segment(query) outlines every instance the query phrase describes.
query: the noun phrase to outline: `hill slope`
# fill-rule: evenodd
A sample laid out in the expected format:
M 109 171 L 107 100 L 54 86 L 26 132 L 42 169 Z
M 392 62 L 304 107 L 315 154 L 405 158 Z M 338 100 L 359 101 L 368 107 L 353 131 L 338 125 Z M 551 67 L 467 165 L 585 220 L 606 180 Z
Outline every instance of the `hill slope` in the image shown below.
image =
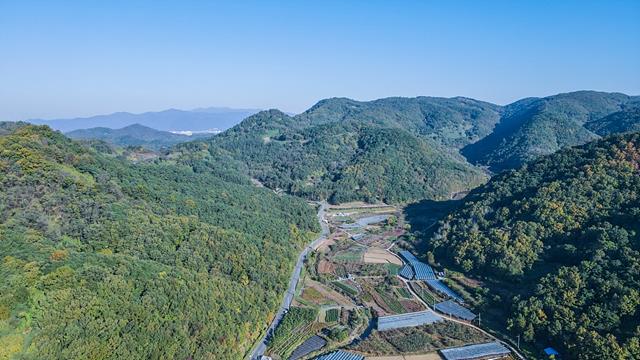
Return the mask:
M 293 194 L 314 199 L 327 198 L 335 203 L 354 200 L 400 202 L 426 197 L 439 199 L 448 198 L 451 193 L 468 189 L 485 181 L 486 177 L 481 171 L 467 164 L 454 150 L 446 148 L 434 140 L 409 132 L 396 123 L 383 119 L 358 118 L 352 119 L 335 117 L 319 118 L 311 114 L 318 110 L 316 106 L 309 112 L 295 117 L 291 117 L 276 110 L 262 112 L 247 119 L 232 129 L 209 140 L 210 153 L 221 152 L 238 162 L 252 176 L 272 189 L 282 189 Z
M 101 140 L 117 146 L 127 147 L 128 146 L 141 146 L 149 149 L 156 150 L 169 147 L 176 144 L 202 138 L 213 136 L 213 134 L 195 134 L 191 136 L 176 134 L 170 132 L 157 130 L 138 124 L 133 124 L 120 129 L 112 129 L 101 127 L 75 130 L 64 134 L 72 139 L 83 140 Z
M 577 148 L 563 150 L 517 170 L 501 174 L 466 197 L 461 208 L 449 215 L 429 243 L 430 250 L 440 259 L 449 261 L 464 270 L 487 275 L 492 290 L 486 298 L 486 311 L 490 313 L 495 309 L 504 309 L 506 303 L 512 303 L 509 325 L 513 334 L 522 334 L 527 341 L 537 341 L 540 346 L 551 345 L 562 350 L 564 359 L 626 359 L 640 356 L 640 207 L 640 133 L 599 140 Z
M 603 118 L 615 112 L 621 111 L 626 104 L 639 102 L 640 98 L 617 93 L 604 93 L 589 91 L 580 91 L 536 99 L 527 99 L 505 106 L 503 115 L 491 134 L 477 142 L 466 146 L 461 153 L 473 163 L 490 167 L 494 171 L 498 172 L 502 170 L 517 167 L 540 156 L 549 154 L 565 147 L 579 145 L 598 138 L 597 134 L 584 125 L 590 122 L 591 128 Z
M 276 110 L 262 112 L 248 118 L 237 126 L 209 141 L 210 151 L 233 159 L 252 176 L 270 188 L 284 190 L 290 193 L 314 199 L 325 198 L 335 202 L 355 200 L 401 202 L 422 198 L 443 199 L 455 192 L 467 190 L 485 181 L 487 177 L 480 170 L 471 166 L 457 153 L 457 149 L 487 135 L 500 117 L 500 106 L 465 98 L 419 98 L 390 98 L 367 102 L 362 102 L 341 98 L 322 100 L 304 113 L 292 117 Z
M 597 134 L 602 136 L 612 134 L 630 132 L 640 131 L 640 102 L 639 102 L 626 107 L 622 110 L 609 115 L 603 118 L 592 121 L 585 124 L 585 127 Z
M 298 251 L 308 240 L 311 231 L 318 231 L 314 211 L 301 200 L 257 188 L 241 177 L 230 183 L 210 173 L 195 173 L 191 167 L 162 162 L 133 164 L 101 154 L 43 126 L 0 124 L 0 183 L 0 333 L 0 358 L 18 357 L 28 359 L 62 358 L 69 359 L 106 358 L 120 359 L 177 358 L 238 359 L 245 354 L 279 304 Z

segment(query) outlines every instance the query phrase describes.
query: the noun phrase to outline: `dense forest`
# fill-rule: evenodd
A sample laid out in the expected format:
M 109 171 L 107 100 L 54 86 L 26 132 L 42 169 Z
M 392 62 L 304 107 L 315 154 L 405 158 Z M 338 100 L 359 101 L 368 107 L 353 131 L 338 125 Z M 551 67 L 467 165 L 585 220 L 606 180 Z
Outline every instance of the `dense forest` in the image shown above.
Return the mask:
M 441 223 L 439 230 L 429 242 L 430 251 L 441 261 L 452 263 L 464 271 L 485 277 L 490 287 L 489 306 L 504 308 L 506 301 L 512 305 L 507 325 L 514 334 L 522 334 L 524 340 L 560 349 L 567 359 L 623 359 L 640 358 L 640 192 L 640 133 L 614 136 L 578 147 L 564 150 L 524 166 L 519 170 L 502 173 L 466 197 L 463 204 Z M 506 289 L 511 290 L 509 296 L 501 296 Z
M 492 133 L 479 141 L 462 148 L 462 154 L 472 163 L 489 167 L 495 172 L 518 167 L 527 162 L 569 146 L 580 145 L 598 138 L 602 135 L 632 131 L 634 123 L 640 125 L 640 118 L 627 117 L 628 123 L 626 127 L 618 127 L 617 122 L 607 118 L 608 116 L 640 105 L 640 97 L 629 96 L 618 93 L 606 93 L 590 91 L 580 91 L 541 98 L 530 98 L 517 101 L 502 108 L 502 116 Z
M 196 159 L 189 151 L 197 145 L 189 144 L 177 147 L 170 156 L 184 155 L 193 163 L 220 164 L 232 172 L 250 176 L 267 187 L 310 199 L 327 199 L 332 202 L 358 201 L 402 203 L 425 198 L 439 200 L 446 199 L 453 193 L 471 189 L 486 181 L 486 167 L 495 172 L 518 167 L 527 162 L 566 147 L 582 144 L 608 134 L 632 131 L 640 125 L 636 112 L 640 99 L 622 94 L 583 91 L 542 98 L 527 98 L 503 107 L 467 98 L 389 98 L 366 102 L 337 98 L 322 100 L 305 112 L 292 117 L 277 110 L 263 111 L 248 118 L 233 128 L 201 144 Z M 215 171 L 215 166 L 207 166 Z
M 37 359 L 73 359 L 112 358 L 116 359 L 181 358 L 238 359 L 246 354 L 278 306 L 298 251 L 319 228 L 312 207 L 299 199 L 252 186 L 248 179 L 236 178 L 224 179 L 209 171 L 199 173 L 192 167 L 173 160 L 133 163 L 109 153 L 107 146 L 89 148 L 43 126 L 6 123 L 0 125 L 0 285 L 0 358 Z
M 211 158 L 221 151 L 236 160 L 243 162 L 251 175 L 269 188 L 280 189 L 292 194 L 313 199 L 327 199 L 335 203 L 353 200 L 399 202 L 425 197 L 447 199 L 451 193 L 479 185 L 486 180 L 486 175 L 469 165 L 459 156 L 450 153 L 432 140 L 417 137 L 400 128 L 387 128 L 355 121 L 350 121 L 334 124 L 325 124 L 299 129 L 294 128 L 297 120 L 274 110 L 253 115 L 241 125 L 210 140 Z M 174 151 L 180 151 L 189 144 Z
M 367 102 L 361 102 L 340 98 L 323 100 L 302 114 L 292 117 L 276 110 L 265 111 L 245 119 L 242 123 L 207 142 L 213 157 L 227 156 L 233 159 L 253 177 L 268 187 L 312 199 L 324 198 L 332 202 L 362 200 L 371 202 L 382 201 L 397 203 L 423 198 L 446 199 L 453 193 L 470 189 L 486 181 L 486 176 L 481 170 L 470 165 L 457 153 L 459 148 L 487 135 L 499 119 L 499 106 L 464 98 L 451 99 L 420 97 L 416 98 L 390 98 Z

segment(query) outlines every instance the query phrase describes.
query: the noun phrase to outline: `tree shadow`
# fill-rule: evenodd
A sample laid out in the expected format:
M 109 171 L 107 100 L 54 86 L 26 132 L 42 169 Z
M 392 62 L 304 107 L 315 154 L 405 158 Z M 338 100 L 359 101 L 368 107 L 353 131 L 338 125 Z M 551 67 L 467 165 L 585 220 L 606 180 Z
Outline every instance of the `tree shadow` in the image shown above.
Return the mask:
M 416 235 L 416 243 L 413 244 L 416 250 L 423 254 L 427 248 L 427 242 L 433 235 L 437 231 L 439 222 L 453 210 L 461 204 L 462 200 L 448 200 L 444 201 L 422 200 L 408 205 L 403 210 L 404 216 L 407 223 L 411 226 L 411 231 Z

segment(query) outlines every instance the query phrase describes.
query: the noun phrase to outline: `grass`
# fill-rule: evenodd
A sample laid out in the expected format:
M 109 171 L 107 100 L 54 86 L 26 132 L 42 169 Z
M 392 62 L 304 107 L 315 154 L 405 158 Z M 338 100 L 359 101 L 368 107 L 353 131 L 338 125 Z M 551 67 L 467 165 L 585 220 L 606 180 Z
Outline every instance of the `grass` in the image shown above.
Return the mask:
M 404 298 L 412 298 L 412 296 L 410 292 L 405 288 L 404 287 L 403 287 L 396 288 L 397 291 L 400 296 Z
M 340 309 L 336 308 L 331 308 L 333 309 L 328 309 L 325 314 L 325 322 L 334 322 L 338 321 L 340 314 Z
M 390 263 L 384 264 L 384 265 L 390 275 L 394 276 L 397 275 L 399 270 L 400 270 L 401 266 L 396 264 Z
M 354 296 L 358 294 L 358 291 L 355 289 L 343 283 L 338 281 L 335 281 L 331 283 L 343 291 L 349 294 Z
M 381 290 L 377 289 L 376 290 L 390 310 L 391 310 L 395 313 L 405 313 L 406 311 L 404 307 L 402 305 L 394 295 L 384 291 L 379 291 Z
M 303 289 L 301 297 L 306 300 L 314 302 L 318 302 L 324 299 L 323 295 L 316 289 L 314 288 L 308 287 L 308 288 Z
M 363 252 L 360 248 L 359 250 L 352 250 L 342 251 L 336 254 L 333 258 L 335 261 L 344 262 L 361 262 L 362 260 Z

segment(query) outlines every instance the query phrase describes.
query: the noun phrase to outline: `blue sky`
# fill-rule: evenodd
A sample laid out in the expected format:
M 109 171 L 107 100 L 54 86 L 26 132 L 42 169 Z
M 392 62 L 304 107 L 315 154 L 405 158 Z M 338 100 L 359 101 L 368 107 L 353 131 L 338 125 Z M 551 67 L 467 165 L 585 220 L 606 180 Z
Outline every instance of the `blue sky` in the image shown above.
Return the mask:
M 590 89 L 640 94 L 640 1 L 277 1 L 56 1 L 0 0 L 0 120 L 81 116 L 119 111 L 141 111 L 209 106 L 276 108 L 299 113 L 323 98 L 341 96 L 364 100 L 393 96 L 466 96 L 503 104 L 526 96 L 541 96 L 582 89 Z

